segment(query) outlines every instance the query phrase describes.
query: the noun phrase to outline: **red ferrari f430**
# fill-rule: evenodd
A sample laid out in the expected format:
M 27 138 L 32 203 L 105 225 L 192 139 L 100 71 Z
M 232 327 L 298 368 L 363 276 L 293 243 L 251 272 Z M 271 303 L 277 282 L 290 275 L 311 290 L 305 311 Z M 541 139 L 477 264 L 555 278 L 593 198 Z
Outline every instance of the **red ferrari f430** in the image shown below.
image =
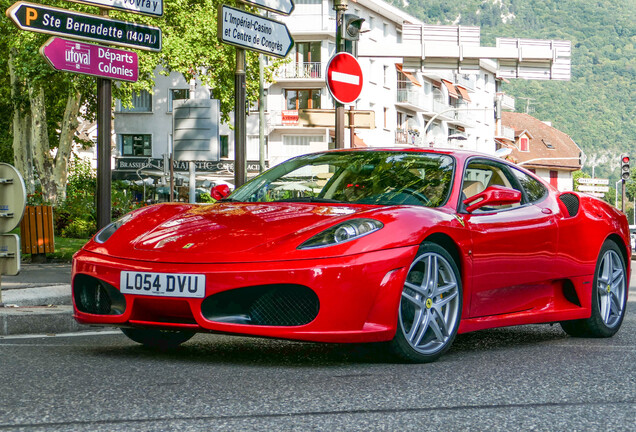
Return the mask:
M 559 192 L 528 171 L 498 158 L 469 152 L 414 149 L 364 149 L 316 153 L 293 158 L 256 177 L 226 197 L 211 205 L 167 203 L 136 209 L 103 229 L 74 256 L 72 280 L 75 319 L 83 324 L 117 326 L 132 340 L 151 346 L 171 347 L 186 341 L 197 332 L 214 332 L 332 343 L 389 342 L 385 345 L 403 360 L 415 362 L 431 362 L 448 350 L 457 334 L 496 327 L 538 323 L 559 323 L 567 334 L 579 337 L 610 337 L 618 331 L 625 314 L 630 272 L 630 235 L 626 216 L 601 200 L 575 192 Z

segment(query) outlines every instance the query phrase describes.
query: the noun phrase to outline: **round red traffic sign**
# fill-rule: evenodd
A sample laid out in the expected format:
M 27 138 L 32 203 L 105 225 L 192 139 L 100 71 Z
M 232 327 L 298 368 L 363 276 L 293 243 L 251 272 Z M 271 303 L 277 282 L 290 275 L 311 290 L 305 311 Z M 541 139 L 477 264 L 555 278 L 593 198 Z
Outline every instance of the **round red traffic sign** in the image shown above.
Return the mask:
M 357 100 L 361 93 L 363 82 L 363 76 L 361 68 L 356 58 L 350 54 L 345 52 L 341 52 L 333 56 L 328 63 L 326 78 L 328 88 L 332 96 L 339 102 L 343 104 L 350 104 Z

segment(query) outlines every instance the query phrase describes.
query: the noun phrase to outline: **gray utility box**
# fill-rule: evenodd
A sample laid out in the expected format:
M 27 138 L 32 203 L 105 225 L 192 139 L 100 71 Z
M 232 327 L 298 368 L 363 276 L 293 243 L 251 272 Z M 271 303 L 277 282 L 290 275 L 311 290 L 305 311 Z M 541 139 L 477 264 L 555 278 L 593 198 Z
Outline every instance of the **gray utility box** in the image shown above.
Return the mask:
M 218 100 L 208 99 L 187 99 L 185 100 L 174 100 L 173 105 L 173 140 L 174 158 L 178 161 L 219 161 L 219 120 L 220 104 Z

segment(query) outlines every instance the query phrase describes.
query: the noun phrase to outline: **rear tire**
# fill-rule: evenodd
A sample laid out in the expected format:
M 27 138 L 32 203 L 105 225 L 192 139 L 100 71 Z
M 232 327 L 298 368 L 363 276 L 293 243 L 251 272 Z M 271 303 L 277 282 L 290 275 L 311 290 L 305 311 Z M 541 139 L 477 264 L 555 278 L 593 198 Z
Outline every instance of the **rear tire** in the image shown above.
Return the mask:
M 398 312 L 398 324 L 395 337 L 390 343 L 391 351 L 403 360 L 415 363 L 433 362 L 449 349 L 457 333 L 461 317 L 462 303 L 462 286 L 460 274 L 456 263 L 445 249 L 435 243 L 423 242 L 409 270 L 403 289 Z
M 600 338 L 611 337 L 619 330 L 625 314 L 627 294 L 626 283 L 626 266 L 621 251 L 614 241 L 607 240 L 602 247 L 597 261 L 592 291 L 591 312 L 591 318 L 560 322 L 561 326 L 566 333 L 574 337 L 591 337 Z
M 196 332 L 171 330 L 150 329 L 134 328 L 121 328 L 122 333 L 135 342 L 142 344 L 145 346 L 155 348 L 166 349 L 175 348 L 193 337 Z

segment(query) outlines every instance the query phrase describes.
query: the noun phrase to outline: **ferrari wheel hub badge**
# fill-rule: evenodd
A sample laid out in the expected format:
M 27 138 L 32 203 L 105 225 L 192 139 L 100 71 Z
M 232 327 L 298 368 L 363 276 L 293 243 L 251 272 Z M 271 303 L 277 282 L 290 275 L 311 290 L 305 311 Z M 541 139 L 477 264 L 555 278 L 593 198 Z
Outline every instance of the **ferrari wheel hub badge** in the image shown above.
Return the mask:
M 430 298 L 429 297 L 426 301 L 425 306 L 426 304 L 427 309 L 430 309 L 432 307 L 433 303 L 432 299 Z
M 607 290 L 606 288 L 608 295 L 611 291 L 611 285 L 608 284 L 607 286 Z

